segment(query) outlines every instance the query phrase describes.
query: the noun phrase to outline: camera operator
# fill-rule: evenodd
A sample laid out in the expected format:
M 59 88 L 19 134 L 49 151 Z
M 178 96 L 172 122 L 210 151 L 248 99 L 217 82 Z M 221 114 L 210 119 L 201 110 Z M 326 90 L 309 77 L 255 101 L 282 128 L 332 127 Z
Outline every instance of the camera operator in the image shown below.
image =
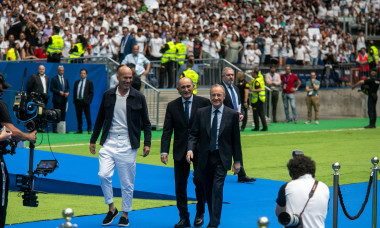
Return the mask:
M 286 227 L 301 227 L 299 225 L 303 224 L 303 228 L 310 228 L 317 227 L 321 228 L 325 227 L 325 220 L 328 209 L 329 197 L 329 188 L 323 183 L 314 179 L 316 169 L 315 162 L 310 157 L 304 156 L 301 151 L 294 151 L 299 153 L 293 153 L 293 158 L 289 160 L 287 165 L 290 177 L 293 179 L 281 187 L 278 194 L 276 209 L 276 214 L 279 218 L 279 222 Z M 285 214 L 291 215 L 287 218 L 292 221 L 294 217 L 299 217 L 299 223 L 298 226 L 290 220 L 289 224 L 284 222 L 283 217 Z M 309 195 L 312 195 L 310 199 Z
M 3 131 L 1 133 L 1 137 L 0 141 L 4 141 L 10 139 L 12 136 L 12 140 L 17 141 L 26 141 L 35 142 L 36 138 L 36 130 L 28 134 L 21 131 L 15 127 L 12 123 L 7 106 L 4 101 L 0 97 L 0 119 L 1 127 L 3 127 Z M 9 178 L 5 162 L 3 156 L 5 152 L 0 150 L 0 186 L 1 184 L 0 191 L 0 228 L 3 228 L 5 225 L 6 212 L 8 197 Z M 4 90 L 11 87 L 11 85 L 5 82 L 4 77 L 0 72 L 0 96 L 3 94 Z M 8 134 L 5 129 L 5 128 L 10 130 Z

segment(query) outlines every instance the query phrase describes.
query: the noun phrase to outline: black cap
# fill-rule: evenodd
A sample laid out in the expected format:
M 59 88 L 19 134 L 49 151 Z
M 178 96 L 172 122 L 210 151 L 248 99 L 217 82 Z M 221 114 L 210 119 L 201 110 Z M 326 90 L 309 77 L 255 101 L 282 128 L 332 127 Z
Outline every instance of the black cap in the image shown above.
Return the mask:
M 0 75 L 0 84 L 2 84 L 2 89 L 5 89 L 13 87 L 12 86 L 12 85 L 9 84 L 5 82 L 5 78 L 3 74 L 1 72 Z

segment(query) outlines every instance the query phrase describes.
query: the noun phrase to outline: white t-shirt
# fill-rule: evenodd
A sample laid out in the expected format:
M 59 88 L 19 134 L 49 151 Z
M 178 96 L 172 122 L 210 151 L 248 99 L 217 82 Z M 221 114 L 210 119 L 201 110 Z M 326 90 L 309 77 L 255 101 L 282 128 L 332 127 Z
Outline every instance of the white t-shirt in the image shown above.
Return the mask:
M 304 47 L 302 46 L 300 47 L 298 46 L 295 48 L 296 60 L 301 60 L 301 61 L 305 60 L 305 51 L 306 51 Z
M 290 214 L 300 214 L 306 204 L 309 197 L 309 194 L 315 182 L 315 181 L 310 174 L 306 174 L 282 186 L 278 194 L 277 203 L 280 207 L 286 206 L 286 212 Z M 324 183 L 319 181 L 316 189 L 313 196 L 309 201 L 302 216 L 304 228 L 325 228 L 325 221 L 328 209 L 329 199 L 330 196 L 329 189 Z
M 311 50 L 310 57 L 313 58 L 317 58 L 319 53 L 319 50 L 320 46 L 318 41 L 310 40 L 309 45 L 309 46 Z
M 272 46 L 272 54 L 271 56 L 275 58 L 278 58 L 279 56 L 280 45 L 277 41 L 277 43 L 273 43 Z
M 265 40 L 264 53 L 266 55 L 270 55 L 271 51 L 270 49 L 272 44 L 273 44 L 273 42 L 272 38 L 268 37 L 265 37 L 264 40 Z
M 146 36 L 143 35 L 140 37 L 136 35 L 135 37 L 136 43 L 139 47 L 139 53 L 143 54 L 145 43 L 146 41 L 147 43 L 147 39 Z
M 212 42 L 210 45 L 210 48 L 209 53 L 212 58 L 217 58 L 217 59 L 219 58 L 219 54 L 216 50 L 221 48 L 220 43 L 218 41 L 214 41 L 216 42 Z
M 163 45 L 164 45 L 164 41 L 160 38 L 152 38 L 149 43 L 149 45 L 151 48 L 151 50 L 153 57 L 162 57 L 162 53 L 160 53 L 160 50 Z

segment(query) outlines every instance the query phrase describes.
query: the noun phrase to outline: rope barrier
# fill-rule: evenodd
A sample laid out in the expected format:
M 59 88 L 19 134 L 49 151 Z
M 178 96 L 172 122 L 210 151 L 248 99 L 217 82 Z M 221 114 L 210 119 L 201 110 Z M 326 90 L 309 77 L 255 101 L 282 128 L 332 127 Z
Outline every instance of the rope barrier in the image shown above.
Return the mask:
M 361 208 L 358 213 L 354 216 L 350 216 L 348 213 L 344 203 L 343 198 L 340 187 L 340 185 L 338 185 L 338 192 L 340 203 L 342 207 L 343 211 L 347 218 L 351 219 L 349 220 L 354 220 L 360 217 L 360 216 L 364 210 L 365 207 L 368 201 L 369 196 L 371 188 L 372 183 L 373 181 L 373 177 L 372 173 L 371 173 L 368 185 L 367 190 L 366 196 Z

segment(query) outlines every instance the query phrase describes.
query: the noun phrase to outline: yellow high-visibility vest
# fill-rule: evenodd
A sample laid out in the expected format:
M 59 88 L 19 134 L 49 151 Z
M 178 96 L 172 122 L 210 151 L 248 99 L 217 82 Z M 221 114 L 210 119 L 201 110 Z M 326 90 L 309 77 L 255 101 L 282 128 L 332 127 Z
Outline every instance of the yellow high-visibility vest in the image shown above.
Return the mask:
M 176 61 L 177 61 L 179 65 L 183 65 L 186 58 L 186 46 L 182 43 L 178 43 L 175 45 L 177 49 L 176 57 Z
M 252 92 L 252 94 L 251 103 L 255 104 L 258 100 L 259 99 L 264 103 L 266 98 L 265 93 L 265 84 L 263 76 L 259 74 L 257 78 L 253 81 L 252 87 L 253 89 L 257 89 L 259 86 L 261 90 L 260 92 Z
M 64 46 L 64 42 L 62 38 L 58 35 L 53 35 L 49 38 L 52 39 L 52 43 L 48 45 L 46 53 L 47 53 L 47 55 L 55 53 L 62 53 L 62 50 Z
M 172 41 L 170 41 L 166 43 L 169 47 L 169 49 L 165 51 L 165 54 L 164 52 L 161 59 L 161 63 L 165 63 L 169 61 L 170 60 L 174 61 L 176 58 L 176 54 L 177 50 L 176 47 Z

